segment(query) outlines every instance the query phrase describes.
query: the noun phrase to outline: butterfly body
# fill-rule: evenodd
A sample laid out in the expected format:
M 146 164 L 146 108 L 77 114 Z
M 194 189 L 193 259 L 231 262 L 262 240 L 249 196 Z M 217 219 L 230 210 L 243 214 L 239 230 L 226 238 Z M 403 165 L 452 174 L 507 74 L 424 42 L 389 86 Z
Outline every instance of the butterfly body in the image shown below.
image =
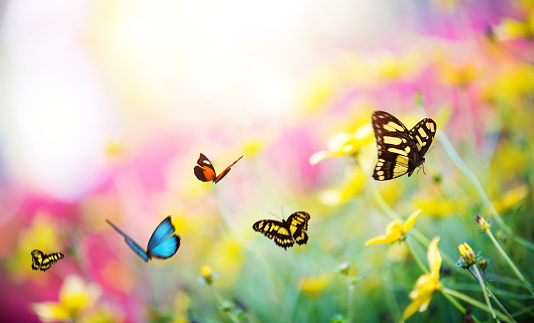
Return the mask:
M 65 258 L 63 254 L 59 252 L 48 254 L 46 254 L 39 250 L 36 249 L 31 252 L 32 260 L 32 270 L 38 270 L 45 271 L 50 269 L 51 265 L 55 263 L 60 259 Z
M 431 145 L 436 133 L 437 127 L 434 121 L 430 118 L 426 118 L 420 121 L 409 131 L 402 122 L 392 115 L 383 111 L 375 111 L 372 116 L 372 121 L 378 148 L 378 160 L 373 174 L 373 178 L 380 181 L 389 180 L 406 174 L 410 177 L 416 169 L 422 166 L 425 161 L 424 157 Z
M 310 216 L 307 212 L 299 211 L 290 215 L 287 220 L 280 221 L 274 220 L 261 220 L 254 223 L 253 228 L 254 230 L 263 234 L 270 239 L 273 239 L 276 245 L 286 249 L 296 243 L 300 245 L 306 244 L 308 240 L 308 236 L 306 232 Z
M 222 172 L 217 176 L 215 170 L 213 166 L 209 160 L 205 155 L 201 153 L 199 158 L 197 161 L 198 165 L 194 167 L 194 171 L 195 175 L 200 181 L 204 182 L 208 182 L 212 181 L 217 184 L 223 178 L 230 172 L 232 166 L 236 164 L 243 156 L 238 159 L 229 166 Z
M 175 234 L 175 228 L 171 221 L 171 217 L 169 216 L 160 223 L 151 236 L 146 250 L 144 249 L 132 239 L 110 221 L 106 219 L 106 222 L 123 237 L 126 244 L 140 257 L 146 262 L 153 258 L 167 259 L 174 255 L 177 251 L 180 245 L 180 236 Z

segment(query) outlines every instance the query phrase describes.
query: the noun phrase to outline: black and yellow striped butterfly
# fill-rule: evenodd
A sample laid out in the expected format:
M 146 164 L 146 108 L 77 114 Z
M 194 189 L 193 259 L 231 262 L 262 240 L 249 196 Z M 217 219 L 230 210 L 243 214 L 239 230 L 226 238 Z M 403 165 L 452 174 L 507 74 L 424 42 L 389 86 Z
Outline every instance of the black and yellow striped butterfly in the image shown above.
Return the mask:
M 431 118 L 426 118 L 420 121 L 410 130 L 405 127 L 402 122 L 392 115 L 383 111 L 375 111 L 372 115 L 372 122 L 377 143 L 378 153 L 378 161 L 374 169 L 373 178 L 379 181 L 389 180 L 403 175 L 407 173 L 410 177 L 415 169 L 422 166 L 425 161 L 424 155 L 426 154 L 435 136 L 437 128 L 436 124 Z
M 64 258 L 63 254 L 59 252 L 49 254 L 45 254 L 41 251 L 36 249 L 31 252 L 32 260 L 32 269 L 34 270 L 38 270 L 45 271 L 49 269 L 50 269 L 51 265 L 55 263 L 60 259 Z
M 275 244 L 285 249 L 292 246 L 295 242 L 300 245 L 306 244 L 308 240 L 308 236 L 306 232 L 308 228 L 308 223 L 310 216 L 307 212 L 299 211 L 290 215 L 288 219 L 281 222 L 276 220 L 260 220 L 253 224 L 253 228 L 254 230 L 263 234 L 269 238 L 274 240 Z

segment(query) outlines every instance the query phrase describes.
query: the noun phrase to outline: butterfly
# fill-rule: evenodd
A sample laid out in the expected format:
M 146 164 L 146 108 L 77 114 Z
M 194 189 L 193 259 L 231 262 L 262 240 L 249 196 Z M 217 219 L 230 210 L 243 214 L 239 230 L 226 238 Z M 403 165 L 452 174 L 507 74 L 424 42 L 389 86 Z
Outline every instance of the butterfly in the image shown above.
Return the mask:
M 45 271 L 49 269 L 50 269 L 51 265 L 55 263 L 60 259 L 64 258 L 63 254 L 59 252 L 48 254 L 46 254 L 41 251 L 37 249 L 36 249 L 31 252 L 32 260 L 32 269 L 34 270 L 38 270 Z
M 254 223 L 252 227 L 254 230 L 263 234 L 269 238 L 274 240 L 275 244 L 285 249 L 292 246 L 295 242 L 300 245 L 306 244 L 308 240 L 308 236 L 306 232 L 310 216 L 307 212 L 299 211 L 290 215 L 288 219 L 281 222 L 276 220 L 261 220 Z
M 215 170 L 213 166 L 209 160 L 205 155 L 201 153 L 199 158 L 197 161 L 198 165 L 194 167 L 194 171 L 195 175 L 200 181 L 205 182 L 214 181 L 212 182 L 217 183 L 225 177 L 230 171 L 232 166 L 238 162 L 243 156 L 242 156 L 225 169 L 224 171 L 217 176 Z
M 383 111 L 375 111 L 372 115 L 372 122 L 376 138 L 378 151 L 378 161 L 374 169 L 373 178 L 380 181 L 389 180 L 406 174 L 410 177 L 416 168 L 421 167 L 425 161 L 424 156 L 428 150 L 435 136 L 437 128 L 436 124 L 431 118 L 426 118 L 420 121 L 409 131 L 395 116 Z
M 169 258 L 176 253 L 180 245 L 180 236 L 175 234 L 175 228 L 171 221 L 171 216 L 168 216 L 158 225 L 150 238 L 146 251 L 138 244 L 107 219 L 106 222 L 121 235 L 123 236 L 126 243 L 134 252 L 146 262 L 153 257 L 163 259 Z

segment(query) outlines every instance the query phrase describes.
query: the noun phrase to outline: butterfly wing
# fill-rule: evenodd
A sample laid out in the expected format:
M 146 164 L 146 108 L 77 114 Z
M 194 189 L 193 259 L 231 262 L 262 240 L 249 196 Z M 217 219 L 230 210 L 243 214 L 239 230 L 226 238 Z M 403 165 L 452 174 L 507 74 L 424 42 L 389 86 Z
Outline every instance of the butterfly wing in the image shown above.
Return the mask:
M 290 215 L 290 217 L 286 220 L 289 225 L 290 231 L 297 244 L 301 245 L 306 244 L 308 240 L 308 236 L 306 232 L 305 232 L 308 228 L 308 222 L 311 216 L 307 212 L 299 211 Z
M 378 160 L 373 174 L 373 178 L 380 181 L 389 180 L 413 172 L 420 159 L 417 147 L 412 138 L 410 133 L 402 123 L 395 116 L 383 111 L 375 111 L 372 116 L 372 121 L 378 148 Z
M 236 164 L 243 156 L 240 157 L 240 158 L 235 161 L 230 165 L 220 174 L 216 177 L 215 182 L 216 183 L 217 183 L 225 177 L 230 171 L 232 166 Z
M 168 216 L 160 223 L 153 233 L 150 239 L 148 244 L 147 251 L 149 257 L 154 257 L 164 259 L 166 259 L 174 255 L 177 251 L 180 245 L 180 237 L 175 234 L 175 228 L 171 222 L 171 218 L 172 217 Z
M 275 244 L 285 249 L 292 246 L 295 243 L 291 235 L 290 229 L 287 222 L 282 222 L 274 220 L 260 220 L 253 224 L 253 228 L 254 230 L 263 234 L 270 239 L 274 240 Z
M 32 258 L 32 268 L 33 270 L 37 270 L 40 268 L 44 254 L 39 250 L 36 249 L 31 252 Z
M 198 166 L 195 166 L 194 169 L 195 176 L 201 181 L 204 182 L 214 181 L 216 179 L 216 175 L 215 170 L 213 166 L 207 157 L 201 153 L 199 158 L 197 161 Z
M 418 150 L 419 158 L 422 158 L 426 153 L 430 147 L 432 143 L 436 133 L 437 128 L 436 124 L 433 120 L 429 118 L 425 118 L 418 123 L 410 130 L 410 134 L 414 141 Z
M 148 262 L 149 258 L 149 257 L 146 251 L 138 244 L 127 235 L 110 221 L 106 218 L 106 222 L 116 231 L 122 236 L 123 236 L 126 244 L 140 257 L 146 262 Z
M 41 266 L 41 270 L 46 270 L 50 268 L 52 264 L 56 263 L 59 260 L 64 258 L 64 256 L 62 253 L 58 252 L 55 253 L 49 254 L 48 254 L 43 257 L 42 265 Z M 43 267 L 46 267 L 46 269 L 43 269 Z
M 45 271 L 49 269 L 50 269 L 51 265 L 55 263 L 60 259 L 64 258 L 63 254 L 58 252 L 56 253 L 49 254 L 45 254 L 39 250 L 36 249 L 31 252 L 32 258 L 32 269 L 34 270 L 38 270 Z

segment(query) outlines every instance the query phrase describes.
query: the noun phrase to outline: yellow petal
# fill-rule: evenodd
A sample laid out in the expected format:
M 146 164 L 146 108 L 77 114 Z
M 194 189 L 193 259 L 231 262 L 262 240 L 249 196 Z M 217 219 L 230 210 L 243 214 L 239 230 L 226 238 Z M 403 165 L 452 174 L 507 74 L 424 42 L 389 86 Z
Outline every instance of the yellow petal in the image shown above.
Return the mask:
M 414 314 L 417 310 L 418 311 L 421 305 L 420 301 L 416 300 L 415 300 L 407 306 L 403 312 L 402 321 L 404 321 Z
M 385 230 L 387 234 L 390 234 L 395 233 L 400 235 L 402 234 L 403 226 L 401 221 L 399 220 L 394 220 L 387 225 L 386 230 Z
M 429 245 L 428 249 L 428 253 L 427 255 L 431 273 L 435 278 L 439 279 L 439 272 L 442 260 L 439 250 L 437 246 L 441 237 L 437 236 L 432 239 L 432 240 Z
M 71 319 L 68 312 L 63 308 L 60 304 L 52 302 L 46 302 L 40 303 L 32 304 L 32 308 L 37 315 L 41 321 L 45 322 L 62 321 L 70 321 Z
M 421 210 L 422 209 L 418 209 L 415 211 L 409 216 L 404 225 L 404 232 L 405 234 L 412 228 L 416 221 L 418 215 L 420 214 Z
M 366 242 L 365 245 L 385 244 L 389 243 L 394 242 L 400 239 L 400 235 L 401 234 L 395 233 L 387 235 L 382 235 L 371 239 Z
M 76 275 L 71 275 L 67 277 L 61 287 L 59 293 L 59 300 L 62 306 L 72 315 L 78 315 L 83 310 L 93 305 L 93 304 L 100 295 L 100 289 L 94 284 L 86 285 L 83 279 Z
M 328 158 L 336 157 L 344 155 L 345 154 L 335 151 L 336 152 L 326 151 L 320 151 L 316 153 L 315 153 L 310 157 L 309 161 L 310 165 L 315 165 L 319 163 L 321 161 Z

